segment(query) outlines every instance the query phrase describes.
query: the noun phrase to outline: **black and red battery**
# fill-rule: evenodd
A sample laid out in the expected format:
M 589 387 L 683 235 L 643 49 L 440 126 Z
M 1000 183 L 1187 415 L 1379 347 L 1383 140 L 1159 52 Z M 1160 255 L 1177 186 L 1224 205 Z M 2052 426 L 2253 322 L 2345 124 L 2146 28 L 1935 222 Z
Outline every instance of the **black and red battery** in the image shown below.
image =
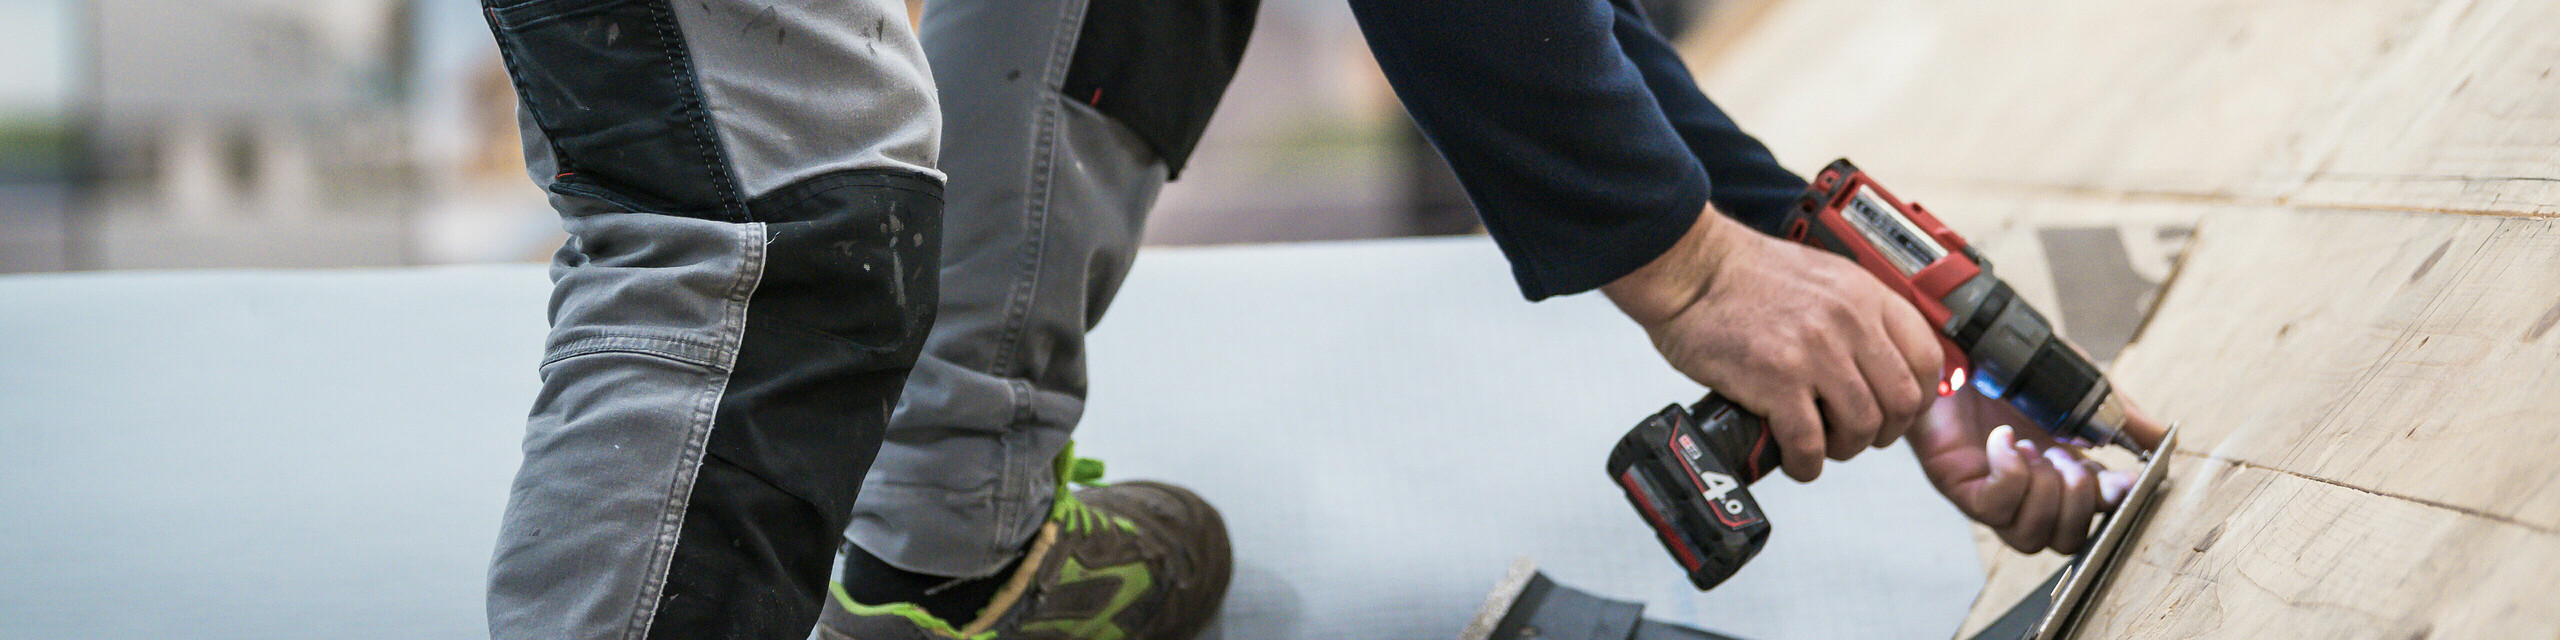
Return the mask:
M 1770 524 L 1746 487 L 1779 467 L 1780 455 L 1761 418 L 1712 393 L 1691 407 L 1671 405 L 1639 424 L 1622 439 L 1608 458 L 1608 470 L 1697 588 L 1706 590 L 1728 578 L 1759 551 L 1770 534 Z

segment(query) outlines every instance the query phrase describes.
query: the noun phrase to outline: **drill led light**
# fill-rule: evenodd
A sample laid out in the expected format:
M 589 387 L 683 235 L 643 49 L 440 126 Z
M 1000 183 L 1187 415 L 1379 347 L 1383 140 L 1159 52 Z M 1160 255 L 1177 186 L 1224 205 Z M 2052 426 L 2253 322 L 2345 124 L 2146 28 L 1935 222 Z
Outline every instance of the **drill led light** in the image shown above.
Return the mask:
M 1966 372 L 1964 368 L 1958 366 L 1944 379 L 1939 384 L 1938 392 L 1941 397 L 1945 397 L 1953 395 L 1955 391 L 1963 386 L 1966 381 Z

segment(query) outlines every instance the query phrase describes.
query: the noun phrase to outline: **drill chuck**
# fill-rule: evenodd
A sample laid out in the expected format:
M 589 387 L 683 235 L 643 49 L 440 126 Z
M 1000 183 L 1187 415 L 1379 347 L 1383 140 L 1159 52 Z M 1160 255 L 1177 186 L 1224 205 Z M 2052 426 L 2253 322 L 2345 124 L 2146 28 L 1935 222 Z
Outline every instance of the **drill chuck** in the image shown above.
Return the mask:
M 1974 365 L 1969 381 L 1984 396 L 2005 401 L 2050 434 L 2086 445 L 2123 444 L 2139 451 L 2121 432 L 2126 413 L 2101 371 L 2082 352 L 2053 332 L 2050 322 L 1996 276 L 1987 260 L 1976 259 L 1981 271 L 1941 299 L 1950 316 L 1941 329 Z

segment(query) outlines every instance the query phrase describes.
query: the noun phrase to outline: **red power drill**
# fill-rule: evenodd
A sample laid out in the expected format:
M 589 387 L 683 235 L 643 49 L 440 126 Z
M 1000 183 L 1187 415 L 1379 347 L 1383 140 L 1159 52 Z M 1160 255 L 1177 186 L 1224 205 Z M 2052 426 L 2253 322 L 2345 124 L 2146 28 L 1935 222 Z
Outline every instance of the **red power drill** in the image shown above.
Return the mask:
M 1991 263 L 1920 206 L 1900 201 L 1844 159 L 1825 167 L 1797 203 L 1785 225 L 1787 237 L 1852 259 L 1913 305 L 1937 328 L 1946 357 L 1939 392 L 1947 395 L 1968 382 L 1986 396 L 2006 401 L 2044 430 L 2062 439 L 2093 445 L 2113 444 L 2141 450 L 2123 431 L 2128 412 L 2101 372 L 2084 354 L 2052 331 L 2051 323 L 1992 273 Z M 1609 456 L 1608 471 L 1699 589 L 1708 590 L 1731 576 L 1765 544 L 1771 527 L 1746 487 L 1778 467 L 1779 452 L 1762 419 L 1712 392 L 1692 407 L 1670 406 L 1631 429 Z

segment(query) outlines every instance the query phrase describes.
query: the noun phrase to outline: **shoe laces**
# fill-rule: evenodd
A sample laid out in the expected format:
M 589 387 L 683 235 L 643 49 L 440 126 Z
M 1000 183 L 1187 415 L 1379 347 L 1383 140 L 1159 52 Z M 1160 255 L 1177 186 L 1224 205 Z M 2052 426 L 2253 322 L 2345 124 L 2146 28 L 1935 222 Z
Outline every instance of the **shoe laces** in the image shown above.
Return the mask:
M 1069 532 L 1082 534 L 1106 525 L 1128 532 L 1136 532 L 1136 525 L 1126 518 L 1095 510 L 1074 495 L 1071 485 L 1094 487 L 1107 485 L 1100 480 L 1105 470 L 1105 464 L 1100 460 L 1074 456 L 1074 442 L 1069 442 L 1054 459 L 1056 479 L 1050 519 Z

